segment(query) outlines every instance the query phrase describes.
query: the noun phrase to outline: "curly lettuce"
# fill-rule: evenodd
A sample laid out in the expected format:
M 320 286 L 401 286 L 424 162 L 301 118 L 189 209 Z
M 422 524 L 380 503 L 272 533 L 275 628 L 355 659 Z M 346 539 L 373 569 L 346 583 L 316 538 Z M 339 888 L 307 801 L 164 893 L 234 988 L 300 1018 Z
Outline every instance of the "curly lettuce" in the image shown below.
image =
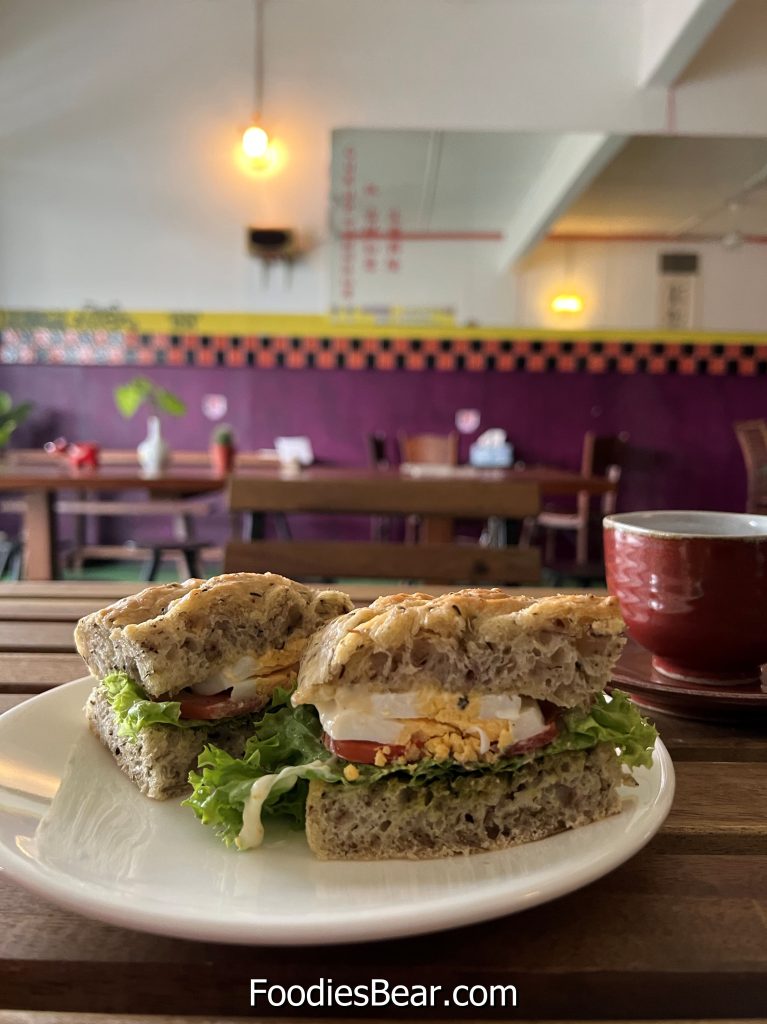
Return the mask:
M 545 749 L 546 753 L 558 753 L 563 751 L 588 749 L 600 743 L 608 742 L 616 747 L 620 761 L 630 768 L 643 766 L 648 768 L 652 766 L 652 753 L 658 732 L 651 723 L 642 717 L 636 707 L 624 692 L 616 689 L 610 699 L 601 693 L 587 713 L 576 710 L 566 712 L 562 720 L 562 727 L 557 738 Z
M 198 771 L 189 774 L 193 792 L 185 802 L 204 824 L 211 826 L 227 844 L 235 843 L 242 829 L 244 812 L 255 780 L 294 768 L 276 781 L 261 807 L 264 824 L 275 818 L 303 828 L 306 797 L 310 779 L 348 785 L 370 784 L 394 775 L 418 787 L 438 778 L 463 775 L 468 771 L 480 773 L 513 772 L 539 758 L 572 750 L 586 750 L 607 742 L 616 748 L 620 760 L 630 768 L 652 765 L 652 751 L 658 732 L 640 714 L 624 692 L 615 690 L 611 698 L 601 694 L 587 713 L 574 709 L 563 714 L 558 735 L 552 743 L 527 753 L 489 763 L 480 762 L 464 766 L 454 762 L 425 759 L 406 765 L 356 765 L 357 777 L 351 781 L 343 774 L 347 762 L 333 755 L 323 744 L 321 723 L 315 709 L 307 704 L 292 708 L 285 690 L 276 695 L 262 721 L 256 724 L 243 758 L 237 760 L 214 746 L 207 746 L 199 758 Z
M 190 806 L 204 824 L 212 826 L 227 843 L 234 843 L 242 828 L 244 808 L 256 779 L 269 775 L 274 775 L 291 766 L 297 768 L 296 772 L 285 775 L 272 788 L 263 806 L 262 819 L 275 817 L 303 829 L 308 780 L 312 778 L 323 778 L 327 781 L 342 781 L 342 765 L 322 744 L 322 727 L 315 709 L 307 704 L 294 708 L 289 703 L 290 692 L 279 688 L 273 696 L 268 710 L 254 728 L 254 735 L 247 741 L 244 758 L 237 760 L 213 745 L 206 746 L 198 759 L 199 772 L 189 774 L 194 793 L 183 803 Z M 318 769 L 317 762 L 323 762 L 322 769 Z
M 124 672 L 116 672 L 104 677 L 101 681 L 118 723 L 118 735 L 136 740 L 141 730 L 153 725 L 163 725 L 185 728 L 204 726 L 210 726 L 212 722 L 181 718 L 181 704 L 176 701 L 157 701 L 149 699 L 139 684 Z

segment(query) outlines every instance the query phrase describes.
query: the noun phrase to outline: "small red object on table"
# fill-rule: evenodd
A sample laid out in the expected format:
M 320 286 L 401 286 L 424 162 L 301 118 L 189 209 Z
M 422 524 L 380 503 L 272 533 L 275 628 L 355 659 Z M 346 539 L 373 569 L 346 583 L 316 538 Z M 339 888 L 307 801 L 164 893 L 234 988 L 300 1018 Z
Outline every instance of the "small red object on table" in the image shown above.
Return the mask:
M 94 442 L 69 442 L 61 436 L 54 441 L 46 443 L 44 448 L 47 453 L 56 456 L 64 456 L 68 458 L 72 468 L 77 470 L 90 469 L 96 470 L 99 465 L 100 445 Z

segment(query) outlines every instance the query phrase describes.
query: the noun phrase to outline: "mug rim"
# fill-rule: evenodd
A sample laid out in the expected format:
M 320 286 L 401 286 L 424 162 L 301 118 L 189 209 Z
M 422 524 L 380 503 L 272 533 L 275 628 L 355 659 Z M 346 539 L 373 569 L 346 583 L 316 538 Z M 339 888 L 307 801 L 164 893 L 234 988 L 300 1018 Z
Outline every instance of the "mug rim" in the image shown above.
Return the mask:
M 673 539 L 704 539 L 709 542 L 737 540 L 756 541 L 767 541 L 767 515 L 699 510 L 652 510 L 636 512 L 613 514 L 603 518 L 604 530 L 620 530 L 646 536 Z M 663 528 L 661 520 L 666 519 L 678 524 L 685 518 L 691 521 L 689 528 L 682 526 Z M 705 524 L 712 526 L 717 519 L 726 528 L 718 530 L 704 529 Z M 701 524 L 697 529 L 694 524 L 697 519 Z M 651 525 L 654 519 L 657 525 Z

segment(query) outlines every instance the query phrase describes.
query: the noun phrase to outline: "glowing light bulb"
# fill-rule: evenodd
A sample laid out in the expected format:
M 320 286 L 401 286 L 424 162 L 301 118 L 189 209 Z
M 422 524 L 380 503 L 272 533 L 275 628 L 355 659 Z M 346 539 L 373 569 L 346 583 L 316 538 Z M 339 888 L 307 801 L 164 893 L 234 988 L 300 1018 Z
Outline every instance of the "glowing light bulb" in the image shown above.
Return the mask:
M 552 311 L 559 313 L 579 313 L 583 311 L 584 304 L 582 297 L 576 294 L 559 294 L 552 299 L 551 306 Z
M 245 154 L 249 157 L 255 159 L 265 158 L 269 147 L 269 137 L 266 131 L 258 125 L 252 125 L 247 128 L 242 137 L 242 147 Z

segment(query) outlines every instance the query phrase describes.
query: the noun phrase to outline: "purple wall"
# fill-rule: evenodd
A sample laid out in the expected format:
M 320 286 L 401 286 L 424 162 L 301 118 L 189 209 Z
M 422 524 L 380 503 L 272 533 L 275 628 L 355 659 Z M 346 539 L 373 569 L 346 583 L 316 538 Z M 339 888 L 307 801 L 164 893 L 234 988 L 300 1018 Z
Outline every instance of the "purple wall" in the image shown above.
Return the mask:
M 211 427 L 200 412 L 201 397 L 208 392 L 227 394 L 230 410 L 226 418 L 235 427 L 241 448 L 268 447 L 278 434 L 308 434 L 319 458 L 342 464 L 365 464 L 365 435 L 370 431 L 448 432 L 457 408 L 474 406 L 482 411 L 481 430 L 495 425 L 505 428 L 523 460 L 577 468 L 583 434 L 588 428 L 607 434 L 628 431 L 634 451 L 619 501 L 622 509 L 677 507 L 741 510 L 745 499 L 745 473 L 731 424 L 738 419 L 767 416 L 767 380 L 751 377 L 475 373 L 469 372 L 347 371 L 162 368 L 147 371 L 153 379 L 184 397 L 190 410 L 185 419 L 167 422 L 166 435 L 171 444 L 184 449 L 205 449 Z M 112 388 L 140 371 L 125 367 L 34 366 L 0 366 L 0 385 L 18 400 L 31 399 L 37 404 L 33 419 L 13 437 L 15 446 L 35 446 L 61 433 L 73 439 L 94 439 L 109 447 L 134 447 L 145 433 L 144 416 L 126 422 L 114 411 Z

